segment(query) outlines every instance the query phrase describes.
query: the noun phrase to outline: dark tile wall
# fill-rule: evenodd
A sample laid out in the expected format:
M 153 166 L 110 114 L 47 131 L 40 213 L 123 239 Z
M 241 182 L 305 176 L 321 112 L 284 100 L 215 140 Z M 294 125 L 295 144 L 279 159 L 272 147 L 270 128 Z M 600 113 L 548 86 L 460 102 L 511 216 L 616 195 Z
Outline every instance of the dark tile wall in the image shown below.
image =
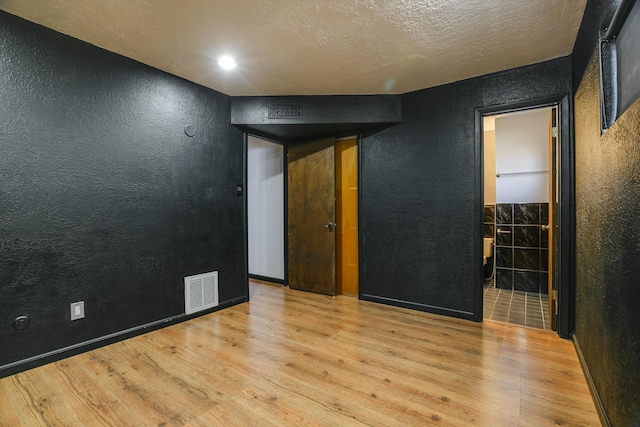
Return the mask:
M 495 227 L 496 219 L 495 215 L 496 211 L 496 205 L 485 205 L 484 210 L 484 237 L 495 237 Z
M 548 225 L 548 203 L 524 203 L 522 204 L 499 204 L 495 205 L 496 267 L 495 284 L 497 288 L 509 289 L 521 291 L 547 293 L 548 247 L 548 231 L 542 229 L 541 225 Z M 487 218 L 488 206 L 485 206 L 485 237 L 488 225 Z

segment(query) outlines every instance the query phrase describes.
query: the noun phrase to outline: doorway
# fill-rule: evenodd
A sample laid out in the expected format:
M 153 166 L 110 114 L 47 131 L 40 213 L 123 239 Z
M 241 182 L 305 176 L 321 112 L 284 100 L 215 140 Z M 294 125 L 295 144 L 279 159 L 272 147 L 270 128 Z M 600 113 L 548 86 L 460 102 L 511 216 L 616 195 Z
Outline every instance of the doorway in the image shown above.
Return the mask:
M 485 320 L 493 320 L 542 329 L 556 330 L 557 286 L 556 272 L 558 222 L 555 218 L 558 208 L 559 192 L 558 181 L 559 171 L 558 104 L 544 106 L 483 116 L 484 182 L 483 273 L 483 316 Z
M 248 239 L 248 272 L 249 278 L 281 284 L 285 284 L 284 191 L 284 145 L 274 141 L 248 135 L 247 140 L 247 217 Z
M 331 295 L 358 295 L 358 150 L 357 137 L 337 139 L 332 138 L 289 144 L 287 158 L 287 238 L 288 244 L 287 281 L 290 288 Z

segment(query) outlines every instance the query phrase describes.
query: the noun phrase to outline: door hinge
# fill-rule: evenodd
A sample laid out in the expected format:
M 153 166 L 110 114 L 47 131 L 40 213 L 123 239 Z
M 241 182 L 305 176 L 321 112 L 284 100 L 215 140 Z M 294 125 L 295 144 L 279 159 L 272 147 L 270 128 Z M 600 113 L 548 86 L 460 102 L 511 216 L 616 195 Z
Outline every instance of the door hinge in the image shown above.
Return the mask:
M 557 138 L 558 136 L 558 127 L 552 127 L 552 137 Z

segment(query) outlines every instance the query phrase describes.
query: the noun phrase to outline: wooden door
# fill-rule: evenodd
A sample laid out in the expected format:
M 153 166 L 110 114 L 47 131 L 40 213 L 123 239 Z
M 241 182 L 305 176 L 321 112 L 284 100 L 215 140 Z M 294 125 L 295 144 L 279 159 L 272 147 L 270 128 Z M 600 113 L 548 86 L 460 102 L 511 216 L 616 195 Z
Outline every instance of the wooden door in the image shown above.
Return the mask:
M 557 190 L 558 164 L 557 160 L 558 138 L 557 108 L 553 108 L 551 114 L 550 122 L 549 151 L 549 199 L 548 224 L 542 226 L 548 229 L 548 310 L 552 329 L 556 331 L 556 320 L 557 316 L 556 309 L 557 287 L 555 274 L 556 268 L 555 262 L 556 258 L 556 243 L 557 237 L 556 228 L 557 222 L 555 217 L 557 210 L 556 204 L 558 199 L 557 194 Z
M 357 139 L 353 138 L 342 140 L 336 143 L 336 223 L 336 288 L 338 294 L 357 296 L 358 292 L 358 162 Z
M 331 295 L 336 294 L 335 264 L 335 138 L 328 138 L 320 140 L 291 144 L 288 149 L 288 282 L 289 288 Z

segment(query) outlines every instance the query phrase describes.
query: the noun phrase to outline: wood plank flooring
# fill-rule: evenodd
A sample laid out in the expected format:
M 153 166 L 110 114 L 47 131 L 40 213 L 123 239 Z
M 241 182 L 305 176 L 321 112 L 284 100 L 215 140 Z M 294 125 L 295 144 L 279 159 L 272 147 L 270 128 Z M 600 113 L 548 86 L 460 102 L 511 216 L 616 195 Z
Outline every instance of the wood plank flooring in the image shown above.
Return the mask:
M 550 332 L 491 322 L 476 323 L 360 301 L 352 297 L 332 297 L 291 290 L 281 286 L 252 283 L 250 302 L 8 377 L 0 380 L 0 426 L 426 426 L 596 426 L 600 424 L 572 343 Z

